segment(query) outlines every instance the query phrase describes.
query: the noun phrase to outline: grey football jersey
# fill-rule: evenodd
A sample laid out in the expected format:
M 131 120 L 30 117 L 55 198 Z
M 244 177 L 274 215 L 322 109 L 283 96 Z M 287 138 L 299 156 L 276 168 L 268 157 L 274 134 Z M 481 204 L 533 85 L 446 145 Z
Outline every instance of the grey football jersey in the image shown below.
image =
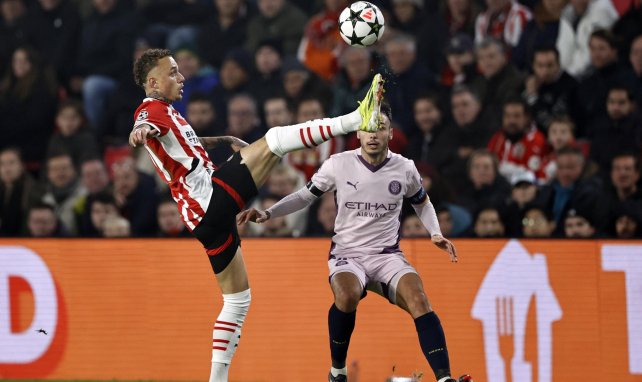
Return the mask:
M 332 255 L 350 257 L 395 252 L 399 252 L 400 220 L 403 198 L 410 198 L 422 191 L 421 178 L 413 162 L 398 154 L 389 151 L 386 159 L 379 165 L 373 166 L 365 161 L 359 149 L 332 155 L 312 178 L 313 184 L 320 190 L 326 192 L 335 191 L 335 201 L 337 205 L 337 216 L 335 222 L 335 234 L 332 239 L 333 243 Z

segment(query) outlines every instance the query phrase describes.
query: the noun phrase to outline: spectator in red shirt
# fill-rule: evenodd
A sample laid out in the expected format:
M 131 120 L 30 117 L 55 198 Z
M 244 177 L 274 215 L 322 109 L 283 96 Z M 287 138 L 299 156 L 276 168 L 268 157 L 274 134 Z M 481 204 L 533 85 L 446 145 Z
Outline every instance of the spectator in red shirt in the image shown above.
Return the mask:
M 532 120 L 527 104 L 522 99 L 516 98 L 506 101 L 503 107 L 502 130 L 494 134 L 488 145 L 488 149 L 498 157 L 500 163 L 499 171 L 503 176 L 509 179 L 517 172 L 528 170 L 533 171 L 540 180 L 545 179 L 542 163 L 546 142 L 545 136 L 537 129 Z

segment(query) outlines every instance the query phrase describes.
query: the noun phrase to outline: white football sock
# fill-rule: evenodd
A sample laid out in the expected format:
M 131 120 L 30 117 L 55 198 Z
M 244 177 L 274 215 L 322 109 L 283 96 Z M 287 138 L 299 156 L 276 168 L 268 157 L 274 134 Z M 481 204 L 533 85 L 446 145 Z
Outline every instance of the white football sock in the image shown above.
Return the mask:
M 294 125 L 273 127 L 266 133 L 265 137 L 270 150 L 276 155 L 281 157 L 287 153 L 296 150 L 306 148 L 312 148 L 338 135 L 344 135 L 357 130 L 361 123 L 361 117 L 357 109 L 353 112 L 336 118 L 327 118 L 314 120 Z
M 228 369 L 233 357 L 239 342 L 241 334 L 241 328 L 248 311 L 251 300 L 251 296 L 250 289 L 234 294 L 224 294 L 223 297 L 224 302 L 223 307 L 214 325 L 213 336 L 212 368 L 209 382 L 227 382 Z
M 452 376 L 448 376 L 443 378 L 442 378 L 437 382 L 444 382 L 452 378 L 450 377 Z
M 216 362 L 213 362 L 210 375 L 209 382 L 228 382 L 228 374 L 229 366 L 230 365 Z
M 347 366 L 341 369 L 337 369 L 333 367 L 331 367 L 331 373 L 333 377 L 336 377 L 341 374 L 343 375 L 347 375 Z

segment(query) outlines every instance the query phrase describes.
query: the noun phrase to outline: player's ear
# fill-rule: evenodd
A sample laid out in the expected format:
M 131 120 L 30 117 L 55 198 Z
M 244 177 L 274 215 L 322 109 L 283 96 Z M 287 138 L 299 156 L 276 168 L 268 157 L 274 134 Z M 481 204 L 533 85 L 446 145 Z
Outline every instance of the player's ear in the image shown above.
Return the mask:
M 361 140 L 361 131 L 359 130 L 357 130 L 357 137 L 360 142 Z
M 393 128 L 391 125 L 389 128 L 389 141 L 393 139 Z
M 146 84 L 149 89 L 156 89 L 157 85 L 157 80 L 153 77 L 149 77 L 147 78 L 147 82 Z

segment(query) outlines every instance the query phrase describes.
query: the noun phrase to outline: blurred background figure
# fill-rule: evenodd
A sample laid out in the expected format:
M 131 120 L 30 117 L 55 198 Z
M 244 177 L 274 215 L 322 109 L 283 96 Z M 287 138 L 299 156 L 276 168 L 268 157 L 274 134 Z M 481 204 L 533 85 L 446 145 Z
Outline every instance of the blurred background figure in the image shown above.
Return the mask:
M 401 228 L 401 236 L 407 238 L 426 237 L 430 237 L 429 233 L 417 215 L 407 215 L 403 220 Z
M 474 237 L 483 238 L 497 238 L 504 237 L 505 231 L 505 226 L 502 220 L 501 215 L 498 209 L 494 207 L 482 207 L 477 213 L 474 222 Z
M 525 207 L 522 222 L 523 237 L 530 238 L 551 238 L 555 227 L 555 222 L 551 213 L 546 209 L 540 206 L 532 204 Z
M 29 210 L 27 217 L 27 237 L 43 238 L 64 237 L 68 235 L 64 227 L 57 218 L 53 207 L 45 203 L 34 204 Z
M 191 233 L 187 229 L 184 224 L 177 208 L 176 207 L 176 202 L 170 198 L 166 198 L 159 203 L 157 211 L 158 225 L 158 237 L 174 238 L 179 237 L 191 237 Z
M 122 217 L 118 216 L 112 216 L 107 218 L 104 222 L 103 237 L 108 238 L 123 238 L 130 237 L 132 232 L 131 231 L 130 222 L 126 219 Z
M 56 215 L 71 235 L 76 235 L 78 232 L 77 222 L 75 216 L 75 206 L 78 199 L 84 196 L 87 192 L 79 181 L 79 177 L 70 154 L 66 152 L 63 151 L 55 153 L 47 159 L 46 166 L 46 192 L 42 199 L 43 202 L 53 207 Z
M 7 148 L 0 151 L 0 236 L 4 236 L 13 237 L 22 236 L 26 227 L 27 214 L 31 207 L 39 203 L 43 191 L 40 186 L 31 175 L 27 173 L 21 158 L 20 151 L 16 148 Z

